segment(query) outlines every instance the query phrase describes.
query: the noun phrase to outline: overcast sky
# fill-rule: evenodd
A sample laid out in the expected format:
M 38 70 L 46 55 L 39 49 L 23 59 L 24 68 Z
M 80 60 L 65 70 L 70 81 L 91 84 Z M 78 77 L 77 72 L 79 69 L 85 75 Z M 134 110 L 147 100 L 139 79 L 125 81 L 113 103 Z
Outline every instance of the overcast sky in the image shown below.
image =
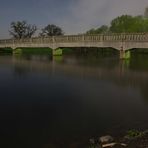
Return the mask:
M 84 32 L 93 27 L 98 27 L 104 24 L 109 24 L 111 20 L 117 16 L 124 14 L 138 15 L 144 13 L 144 9 L 148 6 L 148 0 L 0 0 L 0 38 L 8 38 L 9 34 L 8 30 L 10 29 L 10 24 L 12 21 L 25 20 L 29 23 L 32 24 L 36 24 L 38 27 L 40 29 L 48 24 L 55 24 L 59 26 L 63 29 L 66 34 L 75 34 Z

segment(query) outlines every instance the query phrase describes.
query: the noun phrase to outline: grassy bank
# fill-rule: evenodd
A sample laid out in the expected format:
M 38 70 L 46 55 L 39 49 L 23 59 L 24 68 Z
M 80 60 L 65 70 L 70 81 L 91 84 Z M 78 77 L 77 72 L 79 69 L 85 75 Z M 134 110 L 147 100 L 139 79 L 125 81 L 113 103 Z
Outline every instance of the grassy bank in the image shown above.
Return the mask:
M 12 54 L 13 53 L 13 49 L 11 48 L 0 48 L 0 54 Z
M 13 53 L 16 54 L 25 54 L 38 55 L 46 55 L 44 54 L 52 55 L 52 49 L 48 48 L 18 48 L 14 50 Z

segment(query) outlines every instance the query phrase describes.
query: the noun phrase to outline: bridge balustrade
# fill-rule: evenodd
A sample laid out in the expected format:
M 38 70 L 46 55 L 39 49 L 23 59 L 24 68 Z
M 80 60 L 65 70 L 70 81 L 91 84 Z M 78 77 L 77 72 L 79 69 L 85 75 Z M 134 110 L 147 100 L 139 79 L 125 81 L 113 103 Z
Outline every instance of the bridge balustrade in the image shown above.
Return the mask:
M 90 35 L 79 35 L 61 36 L 50 37 L 40 38 L 22 39 L 19 40 L 15 39 L 0 40 L 0 44 L 2 45 L 19 44 L 40 44 L 57 43 L 61 43 L 84 42 L 105 42 L 112 41 L 110 42 L 127 41 L 125 42 L 133 41 L 137 42 L 138 41 L 147 41 L 148 43 L 148 33 L 126 33 L 128 34 L 123 33 L 121 34 L 108 34 Z

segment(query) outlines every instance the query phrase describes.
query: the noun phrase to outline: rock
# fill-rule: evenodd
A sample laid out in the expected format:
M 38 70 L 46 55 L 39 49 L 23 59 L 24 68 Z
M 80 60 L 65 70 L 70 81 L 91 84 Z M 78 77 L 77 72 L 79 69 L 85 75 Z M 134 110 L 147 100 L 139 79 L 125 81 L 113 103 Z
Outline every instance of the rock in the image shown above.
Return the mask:
M 121 143 L 107 143 L 109 144 L 103 144 L 102 147 L 103 148 L 109 147 L 113 147 L 116 148 L 114 147 L 118 148 L 122 148 L 127 146 L 127 144 Z
M 109 135 L 105 136 L 103 136 L 99 138 L 99 141 L 102 143 L 109 143 L 114 141 L 113 137 Z
M 115 146 L 117 144 L 115 143 L 111 143 L 107 144 L 103 144 L 102 147 L 102 148 L 111 147 Z
M 128 144 L 122 143 L 120 143 L 120 145 L 126 147 L 127 145 Z

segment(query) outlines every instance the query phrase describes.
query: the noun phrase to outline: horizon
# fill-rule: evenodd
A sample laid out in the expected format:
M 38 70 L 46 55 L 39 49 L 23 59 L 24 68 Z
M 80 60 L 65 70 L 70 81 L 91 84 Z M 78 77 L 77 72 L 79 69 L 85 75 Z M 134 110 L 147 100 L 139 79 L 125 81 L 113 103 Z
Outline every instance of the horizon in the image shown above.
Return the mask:
M 8 38 L 12 37 L 9 35 L 10 23 L 13 21 L 19 21 L 26 20 L 29 24 L 33 24 L 37 25 L 38 29 L 38 33 L 44 27 L 49 24 L 54 24 L 61 27 L 65 33 L 67 35 L 74 34 L 83 33 L 92 28 L 94 28 L 98 27 L 102 25 L 109 25 L 111 20 L 117 17 L 118 16 L 127 14 L 128 15 L 141 15 L 143 14 L 145 9 L 148 4 L 147 0 L 135 0 L 135 2 L 132 1 L 134 0 L 109 0 L 111 1 L 105 0 L 99 0 L 101 1 L 95 0 L 63 0 L 62 2 L 59 0 L 44 0 L 40 1 L 34 0 L 25 0 L 27 1 L 21 0 L 13 0 L 15 1 L 2 0 L 0 7 L 1 21 L 0 26 L 1 24 L 0 37 L 1 39 Z

